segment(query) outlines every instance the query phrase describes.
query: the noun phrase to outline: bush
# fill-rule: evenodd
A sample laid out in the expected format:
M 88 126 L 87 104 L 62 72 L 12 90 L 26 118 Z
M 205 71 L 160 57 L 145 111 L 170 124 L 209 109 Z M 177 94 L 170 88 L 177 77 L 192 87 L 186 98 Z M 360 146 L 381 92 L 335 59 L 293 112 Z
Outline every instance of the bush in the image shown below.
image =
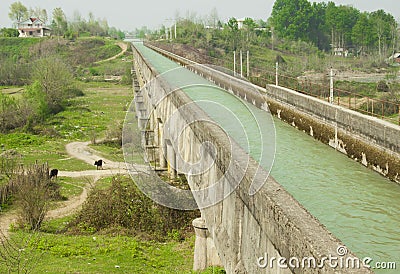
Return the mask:
M 388 92 L 390 89 L 387 83 L 385 83 L 387 82 L 382 80 L 378 82 L 377 87 L 377 91 L 380 92 Z
M 131 69 L 132 68 L 128 67 L 125 70 L 124 75 L 122 77 L 121 84 L 127 85 L 131 85 L 132 84 L 132 80 Z
M 50 110 L 48 105 L 46 96 L 43 92 L 40 84 L 37 80 L 33 84 L 26 87 L 23 97 L 26 104 L 26 111 L 29 113 L 26 113 L 27 117 L 26 118 L 27 120 L 42 121 L 50 114 Z
M 0 31 L 0 36 L 3 37 L 18 37 L 19 35 L 19 33 L 17 29 L 11 28 L 2 28 Z
M 5 95 L 0 92 L 0 132 L 4 133 L 16 127 L 21 126 L 22 122 L 21 124 L 20 118 L 18 114 L 19 105 L 16 99 L 7 95 Z
M 156 204 L 138 189 L 132 181 L 128 180 L 124 180 L 120 177 L 113 177 L 111 186 L 106 189 L 94 189 L 89 195 L 87 200 L 83 206 L 82 210 L 70 224 L 69 231 L 77 233 L 92 233 L 111 229 L 114 227 L 128 229 L 132 234 L 141 236 L 154 238 L 158 240 L 164 240 L 169 237 L 178 238 L 182 238 L 183 233 L 190 225 L 192 220 L 198 216 L 198 211 L 181 211 L 167 208 Z
M 49 208 L 49 201 L 53 199 L 60 199 L 61 197 L 58 184 L 52 182 L 49 177 L 49 169 L 47 164 L 35 164 L 21 171 L 18 175 L 14 176 L 11 180 L 17 187 L 16 194 L 15 194 L 17 203 L 19 206 L 19 210 L 20 226 L 32 230 L 39 230 L 46 214 Z

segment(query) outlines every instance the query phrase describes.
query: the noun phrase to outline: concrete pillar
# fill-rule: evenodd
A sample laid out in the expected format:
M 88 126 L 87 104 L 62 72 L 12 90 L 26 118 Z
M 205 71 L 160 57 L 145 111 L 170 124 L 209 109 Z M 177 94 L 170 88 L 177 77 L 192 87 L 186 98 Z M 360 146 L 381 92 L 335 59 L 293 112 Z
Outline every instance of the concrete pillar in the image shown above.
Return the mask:
M 167 158 L 166 160 L 167 154 L 167 145 L 165 141 L 165 139 L 160 140 L 162 141 L 160 145 L 160 167 L 163 168 L 167 168 Z
M 177 177 L 176 164 L 176 153 L 173 147 L 171 142 L 168 139 L 167 141 L 167 148 L 166 152 L 167 160 L 167 166 L 169 175 L 171 179 L 175 179 Z
M 158 119 L 158 141 L 157 145 L 158 145 L 159 158 L 160 168 L 166 168 L 167 166 L 167 158 L 166 160 L 167 149 L 166 142 L 163 135 L 164 126 L 160 119 Z
M 194 260 L 193 271 L 201 271 L 211 266 L 222 266 L 222 264 L 212 238 L 208 230 L 204 219 L 200 218 L 196 218 L 192 223 L 194 227 L 196 237 L 195 241 Z

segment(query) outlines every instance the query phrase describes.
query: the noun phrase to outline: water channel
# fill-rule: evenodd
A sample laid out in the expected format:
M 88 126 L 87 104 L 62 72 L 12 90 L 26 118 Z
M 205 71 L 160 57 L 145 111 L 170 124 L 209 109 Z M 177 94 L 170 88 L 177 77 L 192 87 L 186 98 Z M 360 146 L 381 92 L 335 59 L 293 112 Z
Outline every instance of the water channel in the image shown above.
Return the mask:
M 370 257 L 376 262 L 397 262 L 397 268 L 400 268 L 400 185 L 396 184 L 329 147 L 315 140 L 310 136 L 275 118 L 272 118 L 263 111 L 241 101 L 227 92 L 221 90 L 197 75 L 185 69 L 178 69 L 174 72 L 166 74 L 168 79 L 177 87 L 187 86 L 189 82 L 195 82 L 197 86 L 187 87 L 183 90 L 206 111 L 211 118 L 222 124 L 230 135 L 235 135 L 235 128 L 243 126 L 229 118 L 215 105 L 207 103 L 211 100 L 217 104 L 222 105 L 237 116 L 242 116 L 241 120 L 246 132 L 246 138 L 241 134 L 234 138 L 237 142 L 245 147 L 252 156 L 268 169 L 273 164 L 271 172 L 272 176 L 310 212 L 352 251 L 361 258 Z M 170 60 L 141 45 L 135 45 L 160 74 L 179 66 Z M 248 117 L 249 113 L 257 117 L 259 121 L 266 121 L 258 128 L 249 126 L 254 118 Z M 378 273 L 398 273 L 394 270 L 374 270 Z M 263 134 L 262 141 L 253 131 L 259 132 L 261 128 Z M 275 151 L 274 161 L 270 160 Z

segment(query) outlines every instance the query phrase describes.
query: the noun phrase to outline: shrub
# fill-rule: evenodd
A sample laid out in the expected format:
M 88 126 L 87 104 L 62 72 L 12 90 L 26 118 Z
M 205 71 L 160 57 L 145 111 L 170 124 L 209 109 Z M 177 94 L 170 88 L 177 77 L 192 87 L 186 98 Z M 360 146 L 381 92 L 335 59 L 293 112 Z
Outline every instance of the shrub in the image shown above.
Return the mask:
M 133 233 L 131 234 L 154 238 L 158 240 L 164 240 L 169 237 L 178 238 L 182 238 L 183 233 L 190 224 L 193 219 L 197 217 L 198 211 L 182 211 L 166 208 L 154 203 L 154 202 L 139 190 L 133 182 L 129 180 L 125 180 L 120 177 L 113 177 L 111 186 L 106 189 L 93 189 L 84 205 L 82 210 L 70 224 L 69 231 L 77 233 L 91 233 L 109 229 L 115 227 L 127 229 Z
M 20 226 L 32 230 L 39 230 L 46 214 L 49 208 L 49 201 L 53 199 L 60 199 L 61 197 L 58 184 L 52 182 L 49 177 L 49 169 L 47 164 L 34 164 L 21 171 L 18 175 L 14 176 L 11 180 L 17 187 L 16 194 L 15 194 L 17 203 L 19 206 L 19 212 Z
M 19 33 L 17 29 L 11 28 L 2 28 L 0 31 L 0 36 L 3 37 L 18 37 L 19 35 Z
M 382 92 L 388 92 L 390 89 L 387 83 L 385 82 L 387 81 L 382 80 L 380 81 L 379 81 L 376 88 L 377 88 L 377 91 Z
M 15 98 L 5 95 L 0 92 L 0 131 L 4 133 L 11 129 L 12 129 L 21 125 L 21 124 L 18 113 L 19 106 L 17 101 Z

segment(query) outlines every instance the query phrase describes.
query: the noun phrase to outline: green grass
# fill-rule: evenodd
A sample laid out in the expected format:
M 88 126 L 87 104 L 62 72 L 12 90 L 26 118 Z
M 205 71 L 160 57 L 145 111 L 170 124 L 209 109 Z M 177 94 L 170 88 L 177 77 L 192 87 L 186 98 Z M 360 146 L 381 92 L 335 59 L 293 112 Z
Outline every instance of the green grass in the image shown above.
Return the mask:
M 88 86 L 85 91 L 85 96 L 75 98 L 70 100 L 70 105 L 62 112 L 56 115 L 46 123 L 55 130 L 60 133 L 63 138 L 71 140 L 90 140 L 94 134 L 98 137 L 104 137 L 104 132 L 117 121 L 122 122 L 125 117 L 126 110 L 133 98 L 132 90 L 129 86 L 113 85 L 102 83 L 103 87 L 94 87 Z
M 76 159 L 72 158 L 66 153 L 65 146 L 69 141 L 57 138 L 26 133 L 12 133 L 10 134 L 0 134 L 0 150 L 7 150 L 14 149 L 19 155 L 18 160 L 25 165 L 34 164 L 36 161 L 41 162 L 48 162 L 50 168 L 56 168 L 60 170 L 71 171 L 77 171 L 93 169 L 93 166 Z
M 115 41 L 103 38 L 97 38 L 89 37 L 87 38 L 79 38 L 74 41 L 70 41 L 62 40 L 55 48 L 57 49 L 58 55 L 69 62 L 74 66 L 88 66 L 95 62 L 110 58 L 121 52 L 121 48 L 115 44 Z
M 25 39 L 17 38 L 7 38 L 1 37 L 0 40 L 0 57 L 13 58 L 11 59 L 17 60 L 21 58 L 27 58 L 29 55 L 29 49 L 31 46 L 43 41 L 47 40 L 47 38 L 23 38 Z
M 0 151 L 14 149 L 20 154 L 22 163 L 27 164 L 31 164 L 38 160 L 41 162 L 48 162 L 50 167 L 68 171 L 77 171 L 93 169 L 93 166 L 76 159 L 71 158 L 66 152 L 65 147 L 66 144 L 73 141 L 90 141 L 94 134 L 98 138 L 104 137 L 107 130 L 115 125 L 116 121 L 122 122 L 125 117 L 126 110 L 132 99 L 132 92 L 129 86 L 112 85 L 103 82 L 101 87 L 97 85 L 89 84 L 84 96 L 71 99 L 68 107 L 63 111 L 46 121 L 45 125 L 38 128 L 42 135 L 20 132 L 16 132 L 8 134 L 0 134 Z M 117 159 L 123 159 L 122 154 L 118 149 L 110 148 L 106 154 Z M 48 132 L 56 137 L 47 136 Z
M 84 178 L 77 178 L 61 177 L 57 177 L 57 182 L 60 186 L 60 191 L 62 196 L 68 198 L 69 198 L 80 195 L 83 191 L 83 187 L 88 183 L 86 179 Z
M 41 228 L 41 232 L 42 232 L 46 235 L 63 233 L 66 229 L 67 225 L 73 220 L 74 216 L 75 215 L 70 215 L 65 217 L 49 220 L 43 222 Z M 26 233 L 22 234 L 19 230 L 19 232 L 15 233 L 15 237 L 20 237 L 18 236 L 25 235 L 26 238 L 27 237 Z
M 71 99 L 69 104 L 65 110 L 46 121 L 45 125 L 38 127 L 37 131 L 43 132 L 37 135 L 31 133 L 19 132 L 15 132 L 8 134 L 0 134 L 0 153 L 7 150 L 16 150 L 19 155 L 18 160 L 25 165 L 35 163 L 36 161 L 49 163 L 50 168 L 55 168 L 66 171 L 80 171 L 93 169 L 93 166 L 76 159 L 70 157 L 66 152 L 65 145 L 72 141 L 89 141 L 94 134 L 99 138 L 104 137 L 106 130 L 114 125 L 116 120 L 122 122 L 125 117 L 125 111 L 131 102 L 133 94 L 131 88 L 127 86 L 103 83 L 88 83 L 83 85 L 86 90 L 84 96 Z M 114 160 L 119 160 L 123 161 L 122 150 L 115 148 L 109 148 L 106 152 L 104 147 L 103 153 Z M 48 136 L 49 133 L 56 136 Z
M 124 55 L 116 59 L 106 62 L 99 64 L 93 65 L 90 69 L 90 71 L 94 76 L 99 75 L 124 75 L 128 68 L 129 72 L 132 66 L 132 57 L 130 56 L 124 56 Z
M 97 144 L 95 145 L 91 144 L 90 147 L 99 152 L 99 156 L 101 156 L 112 161 L 119 162 L 123 162 L 125 161 L 122 148 L 117 147 L 106 144 Z M 145 164 L 143 156 L 139 153 L 136 153 L 129 156 L 129 160 L 136 164 L 143 165 Z
M 133 237 L 121 236 L 106 236 L 102 235 L 80 236 L 74 236 L 58 234 L 44 233 L 30 234 L 18 231 L 11 236 L 19 251 L 22 260 L 31 273 L 191 273 L 193 262 L 194 237 L 189 238 L 185 242 L 181 243 L 173 241 L 164 243 L 160 243 L 149 241 L 140 241 Z M 0 272 L 5 274 L 8 270 L 4 264 L 0 264 Z M 24 244 L 27 240 L 29 244 Z
M 98 156 L 101 156 L 115 162 L 124 162 L 124 160 L 122 148 L 106 144 L 97 144 L 95 145 L 91 144 L 90 147 L 99 152 L 100 155 Z
M 105 189 L 109 188 L 112 184 L 112 181 L 113 177 L 105 177 L 100 179 L 96 182 L 95 187 L 97 189 Z M 126 178 L 129 178 L 129 176 L 127 175 L 119 175 L 124 177 Z

